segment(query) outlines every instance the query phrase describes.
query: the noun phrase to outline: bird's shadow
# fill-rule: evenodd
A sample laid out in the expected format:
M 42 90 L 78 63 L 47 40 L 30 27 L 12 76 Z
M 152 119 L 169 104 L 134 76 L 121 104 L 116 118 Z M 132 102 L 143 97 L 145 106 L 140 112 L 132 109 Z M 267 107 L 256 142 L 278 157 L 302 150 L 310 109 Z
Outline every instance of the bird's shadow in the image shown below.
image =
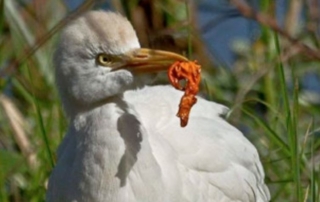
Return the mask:
M 132 168 L 136 162 L 137 160 L 137 155 L 141 148 L 142 137 L 140 121 L 134 115 L 127 113 L 126 113 L 119 117 L 117 124 L 117 128 L 120 134 L 124 141 L 125 145 L 125 151 L 122 157 L 118 166 L 118 171 L 116 175 L 120 180 L 120 186 L 122 187 L 126 185 L 126 180 L 129 173 Z

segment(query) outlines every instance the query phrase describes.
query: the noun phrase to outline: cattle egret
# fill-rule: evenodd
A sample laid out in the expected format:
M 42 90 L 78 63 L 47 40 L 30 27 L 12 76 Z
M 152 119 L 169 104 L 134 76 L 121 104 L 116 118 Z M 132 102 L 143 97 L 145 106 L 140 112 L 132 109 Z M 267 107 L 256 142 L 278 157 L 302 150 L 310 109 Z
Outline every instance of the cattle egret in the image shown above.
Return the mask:
M 185 57 L 169 52 L 141 48 L 134 30 L 128 20 L 117 13 L 100 11 L 91 11 L 71 22 L 62 32 L 54 59 L 57 85 L 66 114 L 70 122 L 67 133 L 58 150 L 56 166 L 50 176 L 47 195 L 47 202 L 208 202 L 224 202 L 228 201 L 257 202 L 269 201 L 269 191 L 264 182 L 264 172 L 256 149 L 238 130 L 226 122 L 221 116 L 228 111 L 226 107 L 200 98 L 191 111 L 188 126 L 182 128 L 176 115 L 180 99 L 184 93 L 169 86 L 149 86 L 143 85 L 148 77 L 143 74 L 167 69 L 175 61 L 187 61 Z

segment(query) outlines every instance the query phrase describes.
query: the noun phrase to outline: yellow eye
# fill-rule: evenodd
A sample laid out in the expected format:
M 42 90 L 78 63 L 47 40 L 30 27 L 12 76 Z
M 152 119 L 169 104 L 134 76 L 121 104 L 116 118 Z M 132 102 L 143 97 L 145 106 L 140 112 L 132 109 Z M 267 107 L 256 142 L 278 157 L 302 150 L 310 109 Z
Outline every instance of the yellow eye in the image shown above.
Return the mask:
M 98 55 L 97 58 L 97 62 L 98 64 L 103 66 L 107 66 L 111 64 L 112 64 L 113 61 L 111 56 L 110 56 L 106 54 L 102 53 Z

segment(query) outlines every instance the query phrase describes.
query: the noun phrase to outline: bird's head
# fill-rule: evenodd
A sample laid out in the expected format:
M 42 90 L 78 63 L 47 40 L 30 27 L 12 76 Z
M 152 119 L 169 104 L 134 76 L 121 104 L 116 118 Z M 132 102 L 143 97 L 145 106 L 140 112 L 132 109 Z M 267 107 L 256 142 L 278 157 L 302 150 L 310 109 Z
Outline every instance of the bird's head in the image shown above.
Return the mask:
M 61 98 L 68 115 L 75 115 L 76 111 L 84 110 L 104 103 L 110 98 L 121 94 L 125 91 L 134 87 L 136 74 L 165 70 L 175 61 L 186 61 L 187 59 L 181 55 L 170 52 L 141 48 L 134 30 L 129 21 L 119 14 L 112 12 L 92 11 L 72 21 L 62 32 L 56 53 L 55 52 L 54 63 L 56 70 L 56 80 Z

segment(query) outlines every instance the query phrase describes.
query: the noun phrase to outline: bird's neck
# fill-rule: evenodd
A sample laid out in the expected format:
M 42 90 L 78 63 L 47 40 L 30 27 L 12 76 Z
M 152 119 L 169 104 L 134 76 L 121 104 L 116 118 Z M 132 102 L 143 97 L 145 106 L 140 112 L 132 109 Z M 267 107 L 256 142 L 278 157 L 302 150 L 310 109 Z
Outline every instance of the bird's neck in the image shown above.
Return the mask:
M 92 154 L 101 155 L 101 161 L 103 158 L 106 162 L 100 162 L 104 164 L 114 165 L 119 162 L 112 162 L 115 160 L 119 160 L 125 149 L 125 140 L 122 134 L 123 127 L 133 127 L 128 125 L 124 117 L 130 116 L 134 118 L 136 117 L 129 113 L 128 110 L 127 104 L 122 98 L 122 96 L 119 96 L 108 99 L 108 102 L 83 112 L 76 115 L 71 122 L 71 127 L 73 127 L 77 135 L 76 139 L 82 146 L 82 151 L 86 153 Z
M 70 123 L 68 132 L 59 149 L 58 155 L 58 159 L 64 155 L 69 155 L 68 153 L 76 154 L 79 158 L 73 160 L 83 161 L 87 161 L 92 164 L 107 165 L 108 163 L 108 168 L 116 166 L 109 166 L 112 165 L 116 165 L 118 160 L 125 149 L 125 144 L 120 132 L 119 125 L 119 121 L 124 114 L 126 114 L 125 103 L 121 97 L 114 97 L 107 102 L 99 106 L 93 107 L 87 110 L 79 110 L 80 112 L 70 117 Z M 97 162 L 93 159 L 92 158 L 100 159 Z M 91 155 L 93 156 L 86 156 Z
M 127 103 L 123 99 L 123 95 L 109 98 L 100 103 L 96 103 L 89 107 L 84 107 L 76 113 L 71 115 L 71 125 L 75 127 L 76 130 L 80 131 L 95 132 L 94 130 L 103 129 L 108 129 L 108 131 L 115 128 L 117 120 L 124 114 L 128 111 Z
M 68 134 L 60 148 L 58 160 L 58 164 L 67 164 L 70 166 L 76 165 L 76 178 L 79 182 L 90 186 L 90 190 L 98 190 L 102 182 L 106 189 L 114 187 L 121 187 L 126 185 L 129 173 L 134 172 L 134 166 L 141 166 L 145 167 L 146 163 L 150 168 L 158 166 L 155 160 L 150 147 L 148 137 L 143 136 L 144 132 L 139 120 L 134 111 L 129 111 L 126 103 L 119 97 L 111 101 L 88 111 L 75 116 L 71 123 Z M 139 161 L 138 155 L 143 156 L 144 162 Z M 85 187 L 81 192 L 86 192 Z M 92 181 L 93 178 L 97 181 Z M 64 159 L 67 159 L 64 163 Z

